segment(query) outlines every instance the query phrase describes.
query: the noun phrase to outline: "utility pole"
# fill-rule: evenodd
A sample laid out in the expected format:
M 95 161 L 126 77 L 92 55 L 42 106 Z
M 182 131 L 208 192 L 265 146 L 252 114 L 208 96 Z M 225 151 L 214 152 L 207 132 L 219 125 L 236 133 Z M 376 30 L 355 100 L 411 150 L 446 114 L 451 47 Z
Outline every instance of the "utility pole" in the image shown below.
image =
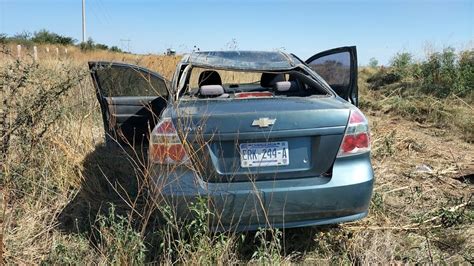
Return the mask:
M 85 12 L 85 0 L 82 0 L 82 42 L 85 43 L 86 41 L 86 23 L 85 19 L 86 21 Z

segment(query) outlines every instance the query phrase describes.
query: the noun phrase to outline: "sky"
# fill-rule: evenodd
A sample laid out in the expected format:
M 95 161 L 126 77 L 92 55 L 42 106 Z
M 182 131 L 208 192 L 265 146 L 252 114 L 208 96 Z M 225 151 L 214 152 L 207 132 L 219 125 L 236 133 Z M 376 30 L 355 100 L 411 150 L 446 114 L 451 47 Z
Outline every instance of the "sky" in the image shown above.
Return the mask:
M 357 45 L 359 64 L 364 65 L 372 58 L 376 58 L 380 64 L 388 64 L 393 55 L 399 52 L 409 52 L 419 59 L 423 58 L 427 52 L 441 50 L 449 45 L 458 50 L 465 49 L 473 49 L 474 0 L 419 1 L 415 0 L 395 1 L 363 1 L 255 0 L 228 1 L 222 0 L 177 0 L 173 1 L 155 0 L 86 0 L 86 35 L 96 42 L 117 46 L 135 53 L 162 53 L 168 48 L 174 48 L 178 53 L 189 52 L 196 46 L 203 50 L 226 50 L 230 49 L 251 50 L 269 50 L 282 49 L 295 54 L 303 59 L 321 51 L 336 47 L 351 45 Z M 81 0 L 0 0 L 0 33 L 11 35 L 25 31 L 32 32 L 44 29 L 81 40 Z

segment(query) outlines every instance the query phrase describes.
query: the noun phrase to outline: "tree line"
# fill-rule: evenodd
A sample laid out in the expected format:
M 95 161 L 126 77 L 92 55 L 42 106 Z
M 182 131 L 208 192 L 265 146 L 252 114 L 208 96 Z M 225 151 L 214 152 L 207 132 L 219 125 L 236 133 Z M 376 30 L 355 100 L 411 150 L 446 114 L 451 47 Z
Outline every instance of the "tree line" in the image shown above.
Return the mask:
M 10 43 L 19 44 L 27 46 L 31 46 L 35 44 L 50 44 L 54 45 L 75 46 L 79 47 L 83 50 L 93 50 L 97 49 L 102 50 L 107 50 L 115 52 L 124 52 L 116 46 L 110 46 L 103 44 L 94 42 L 92 38 L 90 38 L 85 42 L 80 43 L 75 39 L 71 37 L 59 34 L 43 29 L 32 33 L 26 31 L 19 33 L 10 36 L 4 33 L 0 33 L 0 44 L 5 44 Z

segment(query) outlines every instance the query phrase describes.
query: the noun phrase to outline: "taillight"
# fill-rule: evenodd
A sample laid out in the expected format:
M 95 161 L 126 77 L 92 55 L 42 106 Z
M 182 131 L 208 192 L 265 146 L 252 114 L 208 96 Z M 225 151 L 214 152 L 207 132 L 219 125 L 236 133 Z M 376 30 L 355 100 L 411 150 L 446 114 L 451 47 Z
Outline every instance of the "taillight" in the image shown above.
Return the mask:
M 338 157 L 342 157 L 347 156 L 364 153 L 370 151 L 370 135 L 369 131 L 368 122 L 364 115 L 357 109 L 351 110 L 351 111 L 348 125 L 346 129 L 345 134 L 338 153 Z
M 158 123 L 152 131 L 150 137 L 149 152 L 149 158 L 152 163 L 161 164 L 179 164 L 187 161 L 188 159 L 185 149 L 182 143 L 172 122 L 170 118 L 165 118 Z

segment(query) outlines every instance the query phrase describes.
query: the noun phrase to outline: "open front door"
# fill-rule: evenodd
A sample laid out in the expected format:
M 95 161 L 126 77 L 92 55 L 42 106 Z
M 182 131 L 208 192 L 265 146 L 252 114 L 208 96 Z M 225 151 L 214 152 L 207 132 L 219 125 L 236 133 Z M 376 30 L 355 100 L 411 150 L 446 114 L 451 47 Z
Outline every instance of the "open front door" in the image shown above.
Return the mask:
M 358 102 L 357 69 L 357 54 L 355 46 L 350 46 L 348 47 L 341 47 L 325 51 L 312 56 L 306 62 L 310 67 L 324 79 L 339 96 L 357 106 Z
M 97 98 L 100 104 L 102 113 L 107 144 L 116 143 L 134 146 L 148 144 L 148 135 L 150 131 L 155 125 L 162 111 L 167 106 L 168 94 L 167 81 L 159 74 L 138 66 L 120 63 L 102 62 L 89 62 L 89 67 L 96 90 Z

